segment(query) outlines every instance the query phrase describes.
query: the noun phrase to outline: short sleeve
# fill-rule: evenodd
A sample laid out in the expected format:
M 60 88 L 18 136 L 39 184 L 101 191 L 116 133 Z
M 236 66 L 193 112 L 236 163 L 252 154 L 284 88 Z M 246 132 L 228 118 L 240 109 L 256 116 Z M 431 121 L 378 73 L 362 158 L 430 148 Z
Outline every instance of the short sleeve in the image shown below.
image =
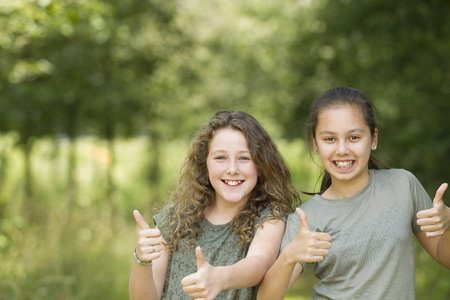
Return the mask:
M 168 223 L 170 212 L 168 206 L 165 206 L 164 208 L 155 215 L 154 214 L 153 219 L 155 224 L 161 232 L 161 234 L 164 239 L 167 243 L 169 243 L 168 228 L 169 228 Z
M 416 214 L 420 211 L 425 210 L 432 208 L 432 201 L 430 197 L 417 178 L 411 173 L 407 171 L 410 184 L 410 190 L 412 201 L 414 213 L 412 224 L 413 233 L 417 233 L 421 232 L 420 226 L 417 223 L 417 218 Z
M 281 220 L 285 222 L 286 222 L 287 216 L 285 215 L 284 214 L 281 218 L 277 218 L 273 217 L 269 208 L 267 208 L 263 210 L 260 215 L 257 219 L 255 225 L 256 228 L 263 224 L 267 221 L 277 219 Z

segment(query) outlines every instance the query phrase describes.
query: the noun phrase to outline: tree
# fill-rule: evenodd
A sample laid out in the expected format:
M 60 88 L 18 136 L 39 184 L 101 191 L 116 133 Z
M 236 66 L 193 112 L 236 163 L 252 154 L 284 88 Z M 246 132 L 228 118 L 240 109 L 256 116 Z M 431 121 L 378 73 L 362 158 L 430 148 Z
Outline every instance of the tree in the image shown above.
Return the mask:
M 135 1 L 120 3 L 113 1 L 81 1 L 59 0 L 34 2 L 22 1 L 7 3 L 4 12 L 0 17 L 0 26 L 5 34 L 1 48 L 2 56 L 2 97 L 1 128 L 3 132 L 18 131 L 20 138 L 19 142 L 23 147 L 26 161 L 25 178 L 27 198 L 24 208 L 33 204 L 32 172 L 29 158 L 32 151 L 33 139 L 45 136 L 66 135 L 70 142 L 72 153 L 69 157 L 68 188 L 68 212 L 76 199 L 75 156 L 76 140 L 80 134 L 96 134 L 106 139 L 112 153 L 114 140 L 118 135 L 131 136 L 140 133 L 143 123 L 154 122 L 152 110 L 159 97 L 147 92 L 152 90 L 145 86 L 153 75 L 169 58 L 167 54 L 183 40 L 173 22 L 176 11 L 173 1 L 153 1 L 149 2 Z M 107 170 L 107 197 L 113 207 L 114 182 L 113 175 L 113 159 Z M 155 131 L 151 137 L 158 136 Z
M 446 1 L 413 1 L 388 2 L 378 0 L 364 1 L 323 1 L 319 2 L 307 34 L 299 34 L 298 39 L 290 46 L 292 66 L 298 73 L 293 93 L 298 94 L 298 105 L 286 124 L 286 128 L 295 128 L 297 117 L 307 115 L 307 107 L 303 101 L 313 99 L 326 90 L 339 85 L 347 85 L 361 89 L 368 93 L 378 107 L 383 118 L 380 142 L 383 151 L 393 166 L 405 168 L 416 174 L 430 193 L 434 193 L 440 183 L 450 179 L 450 170 L 440 168 L 449 163 L 450 140 L 449 135 L 444 133 L 447 117 L 450 112 L 449 90 L 447 84 L 448 71 L 440 66 L 450 65 L 450 59 L 447 54 L 450 43 L 450 24 L 447 16 L 450 11 L 450 4 Z

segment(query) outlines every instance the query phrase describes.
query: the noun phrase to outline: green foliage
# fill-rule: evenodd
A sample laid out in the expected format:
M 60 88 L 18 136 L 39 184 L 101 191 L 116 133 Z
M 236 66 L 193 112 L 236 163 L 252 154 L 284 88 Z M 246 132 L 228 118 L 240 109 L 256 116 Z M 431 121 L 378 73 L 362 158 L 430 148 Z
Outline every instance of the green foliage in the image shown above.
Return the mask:
M 376 154 L 391 165 L 413 171 L 432 196 L 440 183 L 450 179 L 450 136 L 445 128 L 450 110 L 449 89 L 450 3 L 442 0 L 420 1 L 345 0 L 289 1 L 180 1 L 42 0 L 5 0 L 0 3 L 0 263 L 0 299 L 127 299 L 126 285 L 134 227 L 131 210 L 138 207 L 148 218 L 152 213 L 151 207 L 166 198 L 194 130 L 219 109 L 243 110 L 254 115 L 277 141 L 291 170 L 298 190 L 313 190 L 318 174 L 301 139 L 309 103 L 326 90 L 341 84 L 365 90 L 381 111 L 380 146 Z M 448 291 L 448 271 L 437 266 L 418 250 L 417 276 L 417 297 L 441 299 Z M 292 297 L 312 288 L 309 278 L 304 286 L 291 292 Z

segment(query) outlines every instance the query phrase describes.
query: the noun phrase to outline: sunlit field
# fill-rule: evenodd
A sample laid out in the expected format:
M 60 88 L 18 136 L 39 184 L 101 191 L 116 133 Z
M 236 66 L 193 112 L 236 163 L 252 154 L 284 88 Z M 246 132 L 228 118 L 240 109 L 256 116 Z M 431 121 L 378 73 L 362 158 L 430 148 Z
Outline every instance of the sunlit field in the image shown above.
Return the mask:
M 48 140 L 40 140 L 36 142 L 31 161 L 31 185 L 33 192 L 30 200 L 25 193 L 24 160 L 22 152 L 13 146 L 14 136 L 2 136 L 0 143 L 0 300 L 57 299 L 73 300 L 90 299 L 128 299 L 128 278 L 132 262 L 132 254 L 136 240 L 136 227 L 132 214 L 132 209 L 139 209 L 150 224 L 153 212 L 160 207 L 168 195 L 182 162 L 189 142 L 182 140 L 167 143 L 159 160 L 158 181 L 156 185 L 150 181 L 148 171 L 152 149 L 144 138 L 118 141 L 114 143 L 114 154 L 103 141 L 88 137 L 78 140 L 76 147 L 76 168 L 71 171 L 76 179 L 75 185 L 68 189 L 68 163 L 69 142 L 63 138 L 55 142 Z M 300 141 L 288 142 L 279 139 L 277 143 L 293 174 L 293 179 L 298 190 L 313 190 L 317 175 L 316 166 L 311 162 L 305 145 Z M 439 267 L 419 250 L 417 278 L 418 299 L 444 299 L 449 295 L 449 271 Z M 310 299 L 313 293 L 314 279 L 311 266 L 300 278 L 286 299 Z M 434 293 L 432 298 L 426 296 L 427 292 Z

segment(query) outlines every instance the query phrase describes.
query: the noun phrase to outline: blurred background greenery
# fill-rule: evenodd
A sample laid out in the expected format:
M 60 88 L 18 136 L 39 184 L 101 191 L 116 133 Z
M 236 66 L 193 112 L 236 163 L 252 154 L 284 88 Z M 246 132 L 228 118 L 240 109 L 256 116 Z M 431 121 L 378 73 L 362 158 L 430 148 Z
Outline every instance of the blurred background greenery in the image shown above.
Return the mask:
M 450 3 L 446 0 L 410 1 L 356 0 L 239 1 L 103 0 L 1 0 L 0 5 L 0 299 L 128 299 L 128 279 L 137 230 L 132 214 L 132 209 L 139 209 L 148 221 L 167 196 L 175 180 L 194 131 L 219 109 L 243 110 L 256 117 L 276 141 L 292 172 L 296 189 L 312 191 L 319 171 L 310 158 L 304 141 L 303 126 L 309 103 L 324 91 L 341 84 L 365 90 L 380 110 L 380 146 L 375 154 L 391 166 L 407 169 L 414 172 L 432 197 L 440 183 L 450 181 L 450 135 L 448 131 L 450 107 Z M 450 272 L 433 261 L 420 247 L 416 247 L 416 299 L 448 299 L 450 292 Z M 315 280 L 310 267 L 289 294 L 289 299 L 310 299 Z

